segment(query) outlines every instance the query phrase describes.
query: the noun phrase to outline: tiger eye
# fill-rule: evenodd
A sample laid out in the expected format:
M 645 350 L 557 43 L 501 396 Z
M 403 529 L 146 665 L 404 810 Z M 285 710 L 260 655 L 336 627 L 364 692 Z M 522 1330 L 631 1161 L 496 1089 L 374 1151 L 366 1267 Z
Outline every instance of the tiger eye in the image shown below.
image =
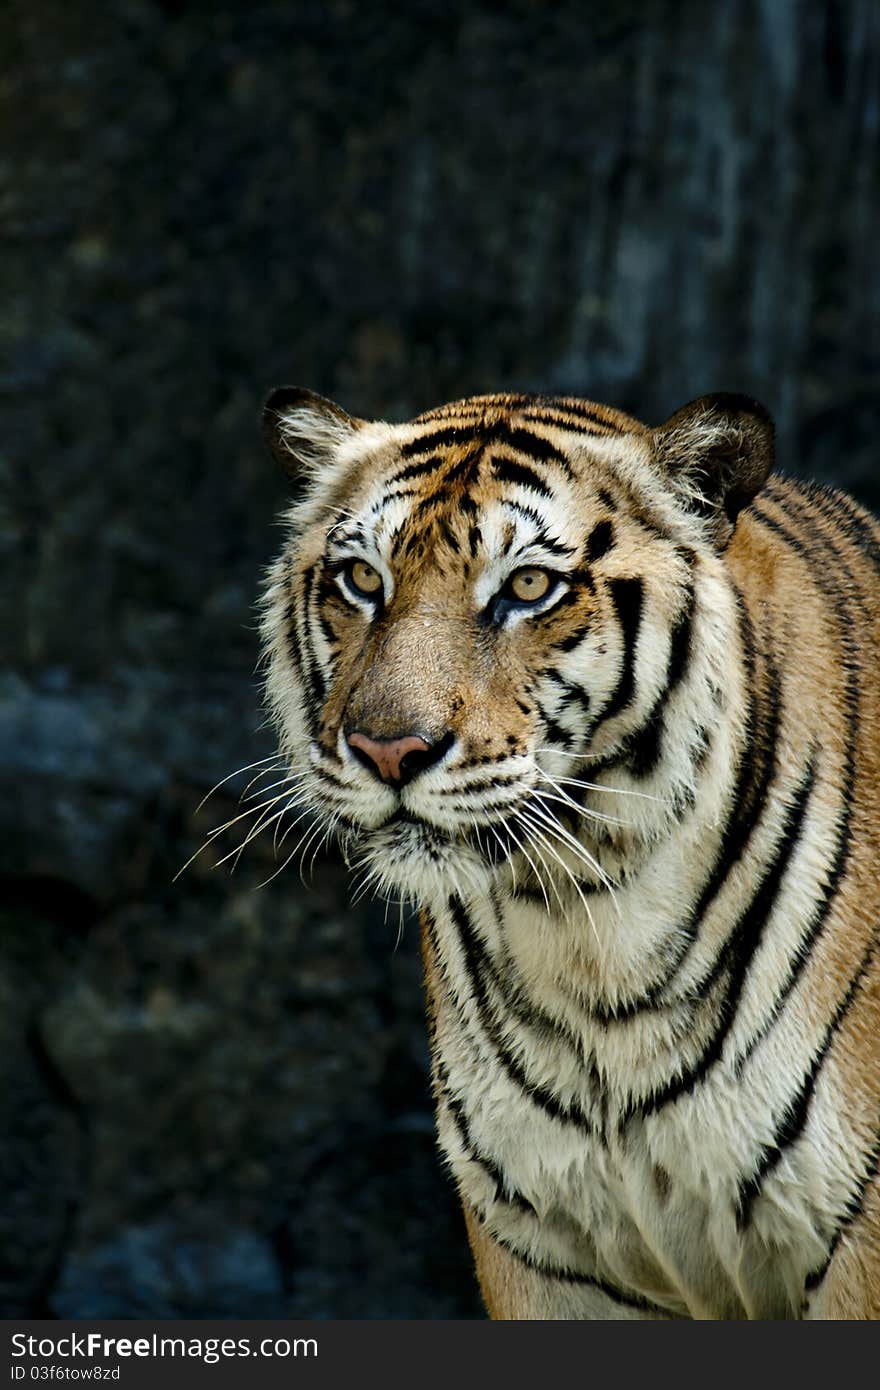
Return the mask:
M 379 593 L 382 589 L 382 579 L 378 571 L 364 561 L 353 561 L 348 571 L 351 584 L 358 592 L 371 597 Z
M 510 591 L 513 597 L 522 603 L 535 602 L 546 596 L 551 586 L 550 578 L 547 572 L 539 568 L 528 567 L 517 571 L 513 574 L 509 582 Z

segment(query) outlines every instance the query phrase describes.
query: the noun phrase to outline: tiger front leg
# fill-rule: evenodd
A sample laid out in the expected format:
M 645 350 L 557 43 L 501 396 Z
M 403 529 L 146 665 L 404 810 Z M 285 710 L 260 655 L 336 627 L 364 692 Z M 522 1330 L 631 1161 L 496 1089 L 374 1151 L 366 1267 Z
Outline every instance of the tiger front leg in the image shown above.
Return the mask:
M 804 1317 L 811 1320 L 880 1320 L 880 1175 L 875 1172 L 863 1195 L 858 1213 L 842 1232 L 826 1270 L 817 1272 L 808 1283 Z
M 490 1319 L 498 1320 L 668 1320 L 663 1312 L 631 1307 L 611 1298 L 597 1285 L 589 1281 L 548 1276 L 511 1252 L 494 1239 L 471 1206 L 463 1202 L 464 1216 L 481 1292 Z

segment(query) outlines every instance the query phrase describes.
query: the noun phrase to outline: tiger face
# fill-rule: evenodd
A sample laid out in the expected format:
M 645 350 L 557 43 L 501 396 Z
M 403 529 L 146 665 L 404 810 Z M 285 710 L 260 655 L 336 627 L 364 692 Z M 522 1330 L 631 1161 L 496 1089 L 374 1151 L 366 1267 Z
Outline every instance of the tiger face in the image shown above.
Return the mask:
M 689 770 L 699 753 L 699 734 L 724 702 L 722 651 L 682 721 L 663 720 L 663 738 L 683 742 L 678 793 L 657 806 L 651 790 L 653 766 L 660 760 L 651 715 L 670 702 L 692 638 L 696 569 L 702 605 L 712 608 L 713 576 L 740 509 L 759 488 L 770 466 L 771 427 L 761 408 L 741 397 L 703 397 L 654 431 L 607 407 L 565 397 L 495 396 L 468 399 L 397 426 L 359 421 L 308 391 L 282 387 L 266 403 L 265 430 L 269 446 L 300 484 L 283 553 L 270 572 L 263 625 L 269 702 L 302 799 L 329 833 L 337 831 L 377 891 L 431 901 L 455 891 L 486 892 L 497 874 L 545 886 L 559 877 L 579 891 L 611 870 L 625 874 L 627 856 L 688 798 Z M 591 809 L 591 787 L 602 788 L 603 767 L 630 759 L 634 781 L 623 817 L 613 794 Z

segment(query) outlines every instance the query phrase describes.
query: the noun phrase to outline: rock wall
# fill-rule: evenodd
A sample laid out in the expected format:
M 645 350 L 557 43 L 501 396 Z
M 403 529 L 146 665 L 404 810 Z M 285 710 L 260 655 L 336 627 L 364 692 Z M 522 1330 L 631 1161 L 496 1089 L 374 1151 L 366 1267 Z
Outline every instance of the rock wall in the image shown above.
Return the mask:
M 263 393 L 281 380 L 305 383 L 360 413 L 402 417 L 457 394 L 505 387 L 577 391 L 657 421 L 705 389 L 747 390 L 774 411 L 785 469 L 840 483 L 880 504 L 876 447 L 880 314 L 876 245 L 880 124 L 880 12 L 872 0 L 752 0 L 710 7 L 696 0 L 600 3 L 330 3 L 10 0 L 0 34 L 3 548 L 13 582 L 4 586 L 0 712 L 3 901 L 0 958 L 3 1117 L 0 1308 L 3 1315 L 457 1317 L 481 1315 L 453 1195 L 434 1155 L 415 933 L 370 906 L 351 910 L 340 863 L 322 860 L 307 893 L 292 871 L 255 890 L 274 870 L 271 843 L 253 842 L 231 877 L 204 855 L 177 881 L 173 877 L 212 826 L 233 815 L 246 775 L 232 780 L 197 814 L 200 798 L 224 775 L 271 752 L 258 703 L 254 598 L 285 492 L 257 445 L 256 420 Z

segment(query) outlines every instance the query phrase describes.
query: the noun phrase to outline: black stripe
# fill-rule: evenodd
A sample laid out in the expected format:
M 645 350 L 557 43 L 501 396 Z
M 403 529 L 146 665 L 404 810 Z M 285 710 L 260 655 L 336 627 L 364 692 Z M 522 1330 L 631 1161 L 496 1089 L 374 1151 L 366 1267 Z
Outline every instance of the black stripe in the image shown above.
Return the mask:
M 816 942 L 825 925 L 848 863 L 852 847 L 852 819 L 856 774 L 856 740 L 859 723 L 859 664 L 858 643 L 851 617 L 845 605 L 845 599 L 833 580 L 841 573 L 848 581 L 851 576 L 842 554 L 826 538 L 826 545 L 834 560 L 834 574 L 825 564 L 818 567 L 820 582 L 827 598 L 835 605 L 841 628 L 840 638 L 844 654 L 843 665 L 846 672 L 846 685 L 844 697 L 846 738 L 843 763 L 843 785 L 841 791 L 842 815 L 839 820 L 830 873 L 816 904 L 770 1013 L 737 1060 L 737 1068 L 741 1072 L 746 1062 L 774 1024 L 809 960 Z M 755 508 L 755 514 L 793 547 L 797 539 L 780 524 Z
M 532 1003 L 523 987 L 514 982 L 518 972 L 513 960 L 506 952 L 502 968 L 498 968 L 471 929 L 470 935 L 476 941 L 482 978 L 488 978 L 512 1014 L 522 1024 L 540 1036 L 544 1041 L 561 1042 L 574 1053 L 580 1066 L 588 1071 L 590 1084 L 598 1091 L 600 1083 L 594 1060 L 588 1058 L 585 1052 L 582 1037 L 571 1032 L 563 1023 Z M 436 936 L 436 924 L 429 918 L 428 927 L 431 944 L 442 970 L 451 998 L 454 993 L 442 962 L 442 956 Z M 502 936 L 504 929 L 503 911 L 494 887 L 489 893 L 494 915 Z
M 391 486 L 422 475 L 437 471 L 443 462 L 442 457 L 434 456 L 423 461 L 411 464 L 388 479 L 386 486 Z
M 306 689 L 306 711 L 310 731 L 314 735 L 317 729 L 317 715 L 325 700 L 325 685 L 310 641 L 311 607 L 319 565 L 317 561 L 305 571 L 302 577 L 302 588 L 301 601 L 296 614 L 296 633 L 299 651 L 300 666 Z
M 661 758 L 663 737 L 665 726 L 663 706 L 659 704 L 652 709 L 643 727 L 630 739 L 622 753 L 622 757 L 632 775 L 639 779 L 645 779 L 655 772 Z
M 874 956 L 876 947 L 873 942 L 864 954 L 858 970 L 825 1030 L 822 1041 L 798 1090 L 789 1100 L 771 1142 L 762 1149 L 755 1172 L 739 1185 L 736 1219 L 738 1228 L 742 1230 L 748 1222 L 754 1202 L 759 1195 L 764 1182 L 783 1157 L 785 1150 L 798 1141 L 807 1123 L 811 1103 L 819 1073 L 833 1043 L 835 1035 L 844 1019 Z
M 751 509 L 752 513 L 761 523 L 780 537 L 790 549 L 794 551 L 803 561 L 808 568 L 813 578 L 822 570 L 823 557 L 801 537 L 788 530 L 784 524 L 766 513 L 757 505 L 753 504 Z
M 863 554 L 874 566 L 880 568 L 880 536 L 871 517 L 859 510 L 849 497 L 842 493 L 814 485 L 803 485 L 792 492 L 779 486 L 768 488 L 769 497 L 795 525 L 809 524 L 813 529 L 815 537 L 836 556 L 842 557 L 842 553 L 835 544 L 835 539 L 847 541 Z M 838 538 L 832 538 L 816 527 L 816 512 L 841 533 Z M 780 524 L 755 505 L 754 512 L 762 522 L 782 532 Z M 788 533 L 788 544 L 804 553 L 795 537 Z M 813 576 L 821 585 L 824 572 L 818 565 Z M 857 593 L 859 586 L 854 575 L 848 570 L 853 589 Z M 805 510 L 793 510 L 800 504 Z
M 702 920 L 726 882 L 732 869 L 739 863 L 761 820 L 776 772 L 781 715 L 776 667 L 768 661 L 767 677 L 768 695 L 760 729 L 753 728 L 751 745 L 744 750 L 739 763 L 737 780 L 731 795 L 729 815 L 713 869 L 685 926 L 683 935 L 689 946 L 696 940 Z M 754 668 L 752 655 L 746 659 L 746 679 L 750 682 Z M 753 702 L 748 713 L 751 723 L 754 707 Z
M 513 774 L 499 774 L 480 781 L 474 781 L 455 787 L 438 788 L 434 794 L 440 796 L 464 796 L 473 791 L 483 791 L 511 785 L 520 781 L 522 776 L 518 773 Z
M 555 650 L 562 652 L 569 652 L 579 645 L 591 632 L 593 624 L 592 617 L 563 639 L 553 644 Z M 551 611 L 555 613 L 559 605 Z
M 457 555 L 460 551 L 460 544 L 452 531 L 446 518 L 444 517 L 440 519 L 438 528 L 441 535 L 449 548 Z
M 852 540 L 871 562 L 874 567 L 880 570 L 880 530 L 872 517 L 860 509 L 849 496 L 835 490 L 823 490 L 820 495 L 823 499 L 823 511 L 827 510 L 825 503 L 833 505 L 837 513 L 843 519 L 847 536 Z
M 841 1240 L 847 1229 L 861 1213 L 867 1190 L 880 1169 L 880 1136 L 866 1155 L 865 1167 L 854 1191 L 849 1197 L 841 1220 L 832 1238 L 826 1258 L 821 1265 L 809 1273 L 805 1282 L 805 1290 L 809 1293 L 814 1293 L 824 1279 Z
M 447 496 L 444 486 L 441 484 L 436 490 L 427 496 L 423 497 L 413 509 L 411 516 L 413 518 L 420 518 L 425 516 L 429 513 L 438 505 L 445 501 Z
M 471 1160 L 481 1166 L 495 1186 L 497 1195 L 501 1192 L 509 1204 L 536 1214 L 531 1203 L 514 1189 L 493 1159 L 478 1147 L 471 1134 L 468 1119 L 463 1104 L 452 1094 L 448 1070 L 437 1049 L 433 1017 L 429 1022 L 429 1032 L 434 1056 L 435 1074 L 439 1089 L 451 1113 L 461 1143 Z M 451 989 L 442 964 L 442 955 L 437 936 L 436 922 L 432 914 L 423 908 L 422 915 L 422 924 L 439 967 L 446 981 L 447 989 Z
M 550 672 L 546 678 L 561 690 L 563 695 L 562 707 L 566 709 L 570 708 L 572 704 L 579 704 L 585 713 L 589 714 L 590 706 L 590 696 L 587 690 L 567 680 L 556 672 Z
M 467 453 L 444 474 L 444 485 L 448 487 L 465 477 L 471 478 L 475 471 L 482 452 L 482 444 L 475 449 Z
M 739 592 L 735 589 L 747 704 L 744 724 L 752 740 L 740 754 L 736 772 L 736 781 L 729 798 L 727 817 L 715 860 L 698 899 L 686 920 L 675 931 L 675 944 L 663 976 L 650 985 L 641 995 L 621 1005 L 605 1008 L 594 1006 L 593 1013 L 602 1023 L 627 1022 L 637 1014 L 656 1007 L 683 966 L 696 939 L 703 919 L 735 866 L 739 861 L 761 817 L 776 768 L 776 751 L 780 720 L 777 673 L 771 664 L 767 675 L 768 701 L 761 713 L 760 726 L 755 721 L 755 673 L 756 653 L 751 623 Z M 587 794 L 583 789 L 574 789 L 573 798 L 581 803 Z
M 537 711 L 545 727 L 549 739 L 553 742 L 561 745 L 563 749 L 569 750 L 576 741 L 577 736 L 561 726 L 538 702 Z
M 410 487 L 396 487 L 383 494 L 381 498 L 374 503 L 371 509 L 371 515 L 377 516 L 385 509 L 389 502 L 403 498 L 417 495 L 418 488 Z
M 320 768 L 320 774 L 321 778 L 327 781 L 332 785 L 342 790 L 350 796 L 352 790 L 351 786 L 339 778 L 327 767 L 323 762 Z
M 541 532 L 533 538 L 532 544 L 540 545 L 543 549 L 550 553 L 567 559 L 576 553 L 572 547 L 567 546 L 547 535 L 546 532 Z
M 641 578 L 613 578 L 608 582 L 612 600 L 623 636 L 622 664 L 616 687 L 606 704 L 594 721 L 592 732 L 602 723 L 625 710 L 632 700 L 635 689 L 634 668 L 636 644 L 641 621 L 643 601 L 643 582 Z
M 586 1134 L 595 1135 L 595 1129 L 589 1117 L 577 1101 L 562 1102 L 556 1094 L 545 1086 L 530 1079 L 522 1065 L 504 1040 L 488 998 L 485 981 L 486 973 L 492 971 L 491 963 L 471 924 L 462 902 L 454 896 L 449 899 L 448 907 L 452 921 L 457 931 L 465 960 L 465 969 L 482 1028 L 495 1053 L 498 1062 L 510 1082 L 521 1090 L 532 1103 L 556 1121 L 573 1125 Z
M 493 431 L 493 439 L 536 461 L 546 464 L 553 463 L 569 476 L 573 473 L 567 455 L 545 437 L 522 428 L 512 427 L 504 422 Z
M 304 669 L 304 661 L 300 641 L 298 611 L 295 597 L 287 606 L 285 614 L 285 620 L 287 632 L 287 653 L 289 661 L 296 671 L 301 674 Z
M 592 563 L 605 555 L 614 546 L 614 530 L 613 523 L 608 519 L 604 519 L 595 525 L 586 541 L 586 558 L 588 562 Z
M 684 606 L 672 631 L 665 683 L 642 728 L 627 739 L 627 752 L 628 766 L 635 777 L 644 778 L 653 773 L 660 761 L 666 710 L 670 699 L 683 679 L 688 667 L 690 655 L 695 598 L 694 588 L 692 583 L 688 590 Z
M 547 409 L 536 411 L 525 411 L 521 419 L 529 423 L 544 424 L 568 432 L 597 437 L 601 437 L 609 432 L 609 428 L 603 424 L 602 428 L 597 428 L 583 419 L 573 416 L 568 416 L 562 410 Z
M 495 1200 L 499 1197 L 508 1205 L 537 1218 L 537 1213 L 533 1205 L 520 1193 L 513 1186 L 494 1160 L 481 1149 L 473 1138 L 462 1103 L 451 1092 L 448 1073 L 444 1063 L 438 1059 L 436 1063 L 436 1072 L 439 1093 L 451 1114 L 461 1144 L 467 1154 L 468 1159 L 482 1168 L 496 1188 Z
M 464 442 L 473 437 L 474 432 L 473 428 L 466 425 L 457 424 L 431 431 L 407 442 L 402 445 L 400 451 L 402 457 L 410 457 L 439 449 L 444 449 Z
M 665 1314 L 666 1310 L 633 1294 L 625 1294 L 615 1286 L 599 1279 L 565 1267 L 550 1265 L 518 1250 L 502 1237 L 493 1231 L 491 1235 L 492 1239 L 525 1266 L 534 1272 L 556 1281 L 593 1288 L 620 1306 L 639 1310 Z
M 339 639 L 329 622 L 324 610 L 324 605 L 329 602 L 337 601 L 341 606 L 344 602 L 336 584 L 330 575 L 325 571 L 321 576 L 318 587 L 317 616 L 318 625 L 325 639 L 330 646 L 334 647 L 338 645 Z
M 560 1020 L 533 1003 L 513 958 L 505 947 L 500 967 L 486 955 L 486 960 L 493 984 L 514 1016 L 546 1041 L 561 1042 L 574 1053 L 581 1067 L 589 1072 L 590 1085 L 597 1094 L 602 1088 L 594 1060 L 586 1055 L 583 1034 L 573 1032 Z M 500 937 L 504 941 L 505 925 L 502 904 L 495 886 L 490 888 L 490 898 Z
M 479 525 L 477 521 L 479 510 L 477 503 L 469 493 L 465 492 L 461 497 L 459 503 L 461 511 L 466 514 L 469 519 L 468 526 L 468 545 L 471 557 L 475 559 L 482 539 Z
M 815 766 L 813 759 L 790 805 L 778 839 L 775 857 L 767 867 L 749 904 L 733 928 L 713 967 L 694 988 L 701 999 L 725 969 L 729 972 L 723 999 L 717 1009 L 717 1027 L 696 1062 L 636 1105 L 630 1105 L 621 1122 L 625 1123 L 633 1113 L 646 1114 L 652 1113 L 691 1092 L 721 1055 L 724 1043 L 734 1023 L 741 994 L 750 966 L 761 942 L 764 925 L 773 912 L 783 879 L 800 841 L 815 783 Z
M 795 499 L 804 501 L 805 505 L 818 511 L 833 525 L 841 531 L 843 537 L 856 546 L 876 568 L 880 568 L 880 532 L 874 519 L 860 508 L 848 495 L 836 489 L 815 484 L 797 484 L 794 493 L 778 478 L 770 478 L 765 490 L 776 504 L 791 514 L 786 504 Z
M 549 627 L 556 617 L 568 607 L 581 606 L 582 594 L 582 589 L 588 586 L 579 580 L 579 587 L 570 589 L 562 594 L 552 607 L 536 615 L 533 621 L 545 627 Z
M 712 746 L 712 737 L 708 729 L 703 725 L 698 725 L 694 731 L 694 735 L 689 747 L 689 752 L 695 771 L 702 771 L 708 759 Z
M 539 529 L 544 527 L 546 523 L 545 519 L 533 508 L 517 500 L 504 498 L 502 503 L 505 508 L 515 511 L 523 517 L 531 522 Z
M 559 397 L 548 397 L 546 402 L 552 408 L 573 416 L 578 419 L 590 421 L 601 426 L 607 431 L 619 434 L 624 433 L 619 426 L 606 418 L 597 410 L 585 402 L 573 398 Z
M 529 467 L 505 456 L 495 455 L 492 462 L 494 476 L 500 481 L 528 488 L 550 499 L 554 499 L 554 493 L 544 480 Z

